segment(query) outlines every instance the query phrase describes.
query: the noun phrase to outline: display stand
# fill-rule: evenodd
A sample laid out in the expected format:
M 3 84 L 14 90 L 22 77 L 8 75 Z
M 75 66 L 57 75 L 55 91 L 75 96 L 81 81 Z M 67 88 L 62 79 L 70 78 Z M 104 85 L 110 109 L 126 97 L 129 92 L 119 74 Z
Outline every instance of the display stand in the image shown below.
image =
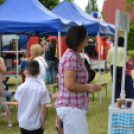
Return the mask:
M 120 30 L 123 30 L 125 33 L 125 37 L 124 54 L 124 59 L 122 75 L 122 81 L 121 90 L 124 90 L 125 84 L 126 60 L 127 41 L 127 35 L 129 31 L 129 21 L 130 19 L 129 14 L 123 12 L 119 10 L 116 11 L 116 12 L 115 33 L 114 56 L 113 73 L 113 78 L 112 95 L 112 103 L 109 107 L 109 111 L 108 128 L 108 134 L 134 134 L 134 109 L 121 109 L 117 108 L 114 102 L 115 94 L 115 88 L 116 68 L 117 50 L 118 34 Z
M 117 108 L 117 105 L 115 104 L 113 109 L 112 105 L 109 106 L 109 125 L 108 123 L 109 127 L 108 125 L 109 131 L 108 129 L 108 134 L 134 134 L 134 107 L 133 105 L 131 109 L 121 109 Z M 134 100 L 133 103 L 134 105 Z
M 0 53 L 2 57 L 3 57 L 5 61 L 5 65 L 8 69 L 6 76 L 7 77 L 16 77 L 17 79 L 17 84 L 16 84 L 18 88 L 19 82 L 19 75 L 20 77 L 19 70 L 19 63 L 21 56 L 20 58 L 19 54 L 22 54 L 28 51 L 26 50 L 18 50 L 19 44 L 19 37 L 18 35 L 14 35 L 14 42 L 15 40 L 14 44 L 14 48 L 12 51 L 11 49 L 7 51 L 3 50 L 2 49 L 3 45 L 4 46 L 2 42 L 3 42 L 2 37 L 2 35 L 0 35 L 0 43 L 1 41 L 0 46 Z M 14 59 L 16 62 L 16 64 L 13 63 L 13 59 L 11 55 L 14 55 Z M 3 36 L 7 36 L 8 39 L 8 36 L 12 36 L 10 35 L 5 35 Z M 10 64 L 10 68 L 9 70 L 9 66 Z M 2 55 L 6 55 L 6 56 L 4 56 Z M 8 56 L 8 58 L 6 57 L 7 56 Z

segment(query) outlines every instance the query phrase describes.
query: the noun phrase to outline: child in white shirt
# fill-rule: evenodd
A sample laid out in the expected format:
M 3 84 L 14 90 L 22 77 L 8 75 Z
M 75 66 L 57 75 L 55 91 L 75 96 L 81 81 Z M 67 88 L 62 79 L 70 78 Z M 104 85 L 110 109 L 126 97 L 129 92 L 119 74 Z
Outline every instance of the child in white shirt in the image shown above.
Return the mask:
M 45 121 L 46 109 L 45 104 L 50 102 L 50 99 L 48 91 L 44 87 L 37 79 L 39 72 L 39 64 L 37 61 L 33 60 L 28 62 L 26 66 L 26 72 L 27 78 L 25 82 L 19 86 L 15 94 L 14 98 L 19 102 L 18 113 L 18 117 L 19 125 L 21 132 L 21 134 L 43 134 L 44 129 L 45 125 Z

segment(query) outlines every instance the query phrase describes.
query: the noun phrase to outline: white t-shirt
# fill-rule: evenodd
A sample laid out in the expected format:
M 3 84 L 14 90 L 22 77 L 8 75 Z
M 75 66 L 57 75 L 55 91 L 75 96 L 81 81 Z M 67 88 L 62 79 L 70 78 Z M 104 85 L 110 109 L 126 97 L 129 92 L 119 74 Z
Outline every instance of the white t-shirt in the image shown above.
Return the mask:
M 19 127 L 24 129 L 31 130 L 35 130 L 41 128 L 40 111 L 40 106 L 47 103 L 51 102 L 49 94 L 47 90 L 48 89 L 45 89 L 43 85 L 39 83 L 37 79 L 33 78 L 27 78 L 25 83 L 21 84 L 16 91 L 14 98 L 16 100 L 19 102 L 18 113 L 18 115 Z
M 39 65 L 40 74 L 38 75 L 38 79 L 41 83 L 45 85 L 45 84 L 44 80 L 46 71 L 45 66 L 47 66 L 47 64 L 43 57 L 39 56 L 34 59 L 34 60 L 38 61 Z

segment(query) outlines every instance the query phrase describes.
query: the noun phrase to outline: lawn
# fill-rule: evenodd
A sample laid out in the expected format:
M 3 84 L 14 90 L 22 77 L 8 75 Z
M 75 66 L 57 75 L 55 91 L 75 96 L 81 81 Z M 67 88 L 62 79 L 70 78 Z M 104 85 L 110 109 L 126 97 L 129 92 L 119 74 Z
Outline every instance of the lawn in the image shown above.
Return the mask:
M 101 81 L 104 82 L 108 82 L 108 95 L 106 98 L 106 92 L 105 88 L 102 88 L 101 96 L 102 100 L 101 104 L 100 101 L 99 92 L 95 93 L 95 99 L 93 103 L 92 99 L 92 93 L 89 97 L 90 102 L 89 103 L 89 107 L 90 109 L 88 113 L 87 114 L 87 118 L 90 134 L 107 134 L 108 126 L 108 106 L 110 105 L 111 101 L 112 86 L 110 73 L 106 74 L 101 75 Z M 14 125 L 15 126 L 11 129 L 8 129 L 7 126 L 7 121 L 6 116 L 0 116 L 0 134 L 20 134 L 19 127 L 18 128 L 17 113 L 17 107 L 11 106 L 10 109 L 12 113 L 12 118 Z M 44 134 L 57 134 L 57 133 L 55 129 L 55 125 L 56 111 L 54 107 L 47 109 L 47 115 L 48 113 L 47 119 L 45 125 L 45 129 Z M 16 80 L 16 78 L 12 78 L 8 81 L 9 89 L 16 89 L 16 84 L 15 86 Z M 95 80 L 92 82 L 96 82 L 95 83 L 99 81 L 99 77 L 100 76 L 96 75 Z M 134 71 L 132 71 L 133 77 L 134 75 Z M 21 79 L 19 79 L 19 80 L 21 84 Z

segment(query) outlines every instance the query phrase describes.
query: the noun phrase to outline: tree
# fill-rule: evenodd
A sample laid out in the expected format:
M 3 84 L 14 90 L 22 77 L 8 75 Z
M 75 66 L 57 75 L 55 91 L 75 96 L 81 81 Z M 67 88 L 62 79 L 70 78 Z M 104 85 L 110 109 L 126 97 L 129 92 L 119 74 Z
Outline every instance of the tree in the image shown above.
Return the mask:
M 44 6 L 50 10 L 51 10 L 56 6 L 59 4 L 59 0 L 39 0 Z
M 87 13 L 90 14 L 93 12 L 96 12 L 94 11 L 98 12 L 98 8 L 96 0 L 89 0 L 88 3 L 88 4 L 85 10 L 86 10 Z
M 0 0 L 0 5 L 2 5 L 5 0 Z
M 134 0 L 126 0 L 126 4 L 130 4 L 131 2 L 134 3 Z M 134 6 L 134 4 L 131 5 Z
M 134 0 L 126 0 L 126 2 L 125 11 L 130 12 L 131 12 L 134 6 Z
M 134 17 L 133 20 L 130 21 L 130 32 L 128 34 L 128 48 L 129 50 L 133 50 L 134 48 Z

